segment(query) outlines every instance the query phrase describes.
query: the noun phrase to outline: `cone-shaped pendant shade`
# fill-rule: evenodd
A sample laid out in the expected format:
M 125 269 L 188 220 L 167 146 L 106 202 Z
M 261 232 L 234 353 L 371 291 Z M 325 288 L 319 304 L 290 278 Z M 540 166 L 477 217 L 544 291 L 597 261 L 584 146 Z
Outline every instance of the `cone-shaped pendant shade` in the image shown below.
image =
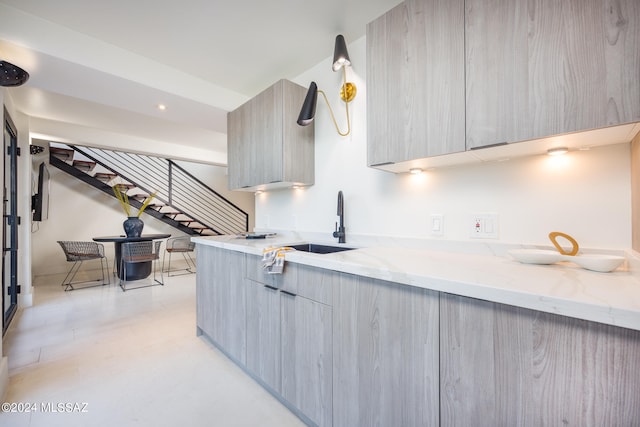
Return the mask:
M 333 63 L 333 71 L 337 71 L 344 66 L 347 66 L 351 64 L 347 49 L 345 40 L 342 35 L 337 35 L 335 42 L 334 54 Z
M 29 79 L 29 75 L 26 71 L 19 67 L 15 65 L 5 61 L 0 61 L 0 86 L 5 87 L 19 86 L 25 83 Z
M 297 124 L 301 126 L 306 126 L 310 124 L 313 120 L 315 115 L 317 99 L 317 86 L 315 82 L 311 82 L 297 121 Z

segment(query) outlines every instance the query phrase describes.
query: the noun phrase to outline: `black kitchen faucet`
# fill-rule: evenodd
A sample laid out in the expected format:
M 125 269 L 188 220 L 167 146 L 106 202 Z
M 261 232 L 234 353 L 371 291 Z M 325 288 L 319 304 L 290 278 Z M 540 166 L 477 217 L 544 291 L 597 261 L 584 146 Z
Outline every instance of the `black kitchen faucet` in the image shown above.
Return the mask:
M 337 222 L 336 225 L 336 229 L 333 233 L 333 237 L 338 239 L 338 243 L 346 243 L 346 233 L 344 225 L 344 203 L 342 190 L 338 192 L 337 210 L 337 214 L 340 218 L 339 227 Z

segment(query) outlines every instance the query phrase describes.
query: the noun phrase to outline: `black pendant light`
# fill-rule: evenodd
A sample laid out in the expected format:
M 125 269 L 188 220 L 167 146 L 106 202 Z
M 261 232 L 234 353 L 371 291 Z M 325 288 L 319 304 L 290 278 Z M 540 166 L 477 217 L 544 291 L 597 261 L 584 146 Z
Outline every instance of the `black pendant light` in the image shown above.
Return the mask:
M 12 87 L 19 86 L 23 84 L 29 79 L 29 75 L 26 71 L 19 67 L 6 61 L 0 60 L 0 86 L 5 87 Z

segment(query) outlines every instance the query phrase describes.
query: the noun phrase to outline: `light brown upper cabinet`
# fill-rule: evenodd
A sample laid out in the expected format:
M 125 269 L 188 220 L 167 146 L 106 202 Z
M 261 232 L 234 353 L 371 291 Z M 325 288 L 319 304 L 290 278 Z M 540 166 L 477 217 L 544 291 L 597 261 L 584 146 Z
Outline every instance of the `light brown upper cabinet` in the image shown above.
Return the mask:
M 467 149 L 507 142 L 513 142 L 640 121 L 640 1 L 634 0 L 465 0 L 466 70 L 466 131 Z
M 486 151 L 487 146 L 538 139 L 572 132 L 585 131 L 640 121 L 640 0 L 406 0 L 367 26 L 367 63 L 368 165 L 396 172 L 406 172 L 411 167 L 426 167 L 479 161 L 479 152 L 464 151 L 484 147 L 483 153 L 502 157 L 503 150 Z M 532 144 L 531 155 L 539 148 Z
M 294 185 L 312 185 L 314 181 L 314 124 L 304 127 L 297 125 L 296 120 L 307 89 L 285 79 L 279 81 L 227 115 L 228 156 L 228 185 L 230 190 L 239 190 L 254 191 L 260 189 L 287 187 Z
M 464 0 L 407 0 L 372 22 L 367 27 L 367 80 L 368 166 L 374 166 L 465 150 L 464 129 Z

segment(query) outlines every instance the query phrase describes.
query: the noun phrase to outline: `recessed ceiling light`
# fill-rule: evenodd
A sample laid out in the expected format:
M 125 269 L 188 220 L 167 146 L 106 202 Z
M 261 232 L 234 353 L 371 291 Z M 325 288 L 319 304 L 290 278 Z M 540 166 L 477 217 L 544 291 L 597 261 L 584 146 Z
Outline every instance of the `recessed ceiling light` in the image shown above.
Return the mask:
M 420 168 L 412 168 L 409 170 L 410 174 L 416 175 L 419 174 L 420 174 L 424 171 Z
M 568 152 L 568 148 L 566 147 L 555 147 L 557 148 L 548 149 L 546 154 L 554 156 L 556 155 L 560 155 L 564 154 Z
M 157 105 L 157 109 L 161 111 L 165 111 L 167 108 L 165 104 L 160 104 L 162 103 L 158 104 Z

